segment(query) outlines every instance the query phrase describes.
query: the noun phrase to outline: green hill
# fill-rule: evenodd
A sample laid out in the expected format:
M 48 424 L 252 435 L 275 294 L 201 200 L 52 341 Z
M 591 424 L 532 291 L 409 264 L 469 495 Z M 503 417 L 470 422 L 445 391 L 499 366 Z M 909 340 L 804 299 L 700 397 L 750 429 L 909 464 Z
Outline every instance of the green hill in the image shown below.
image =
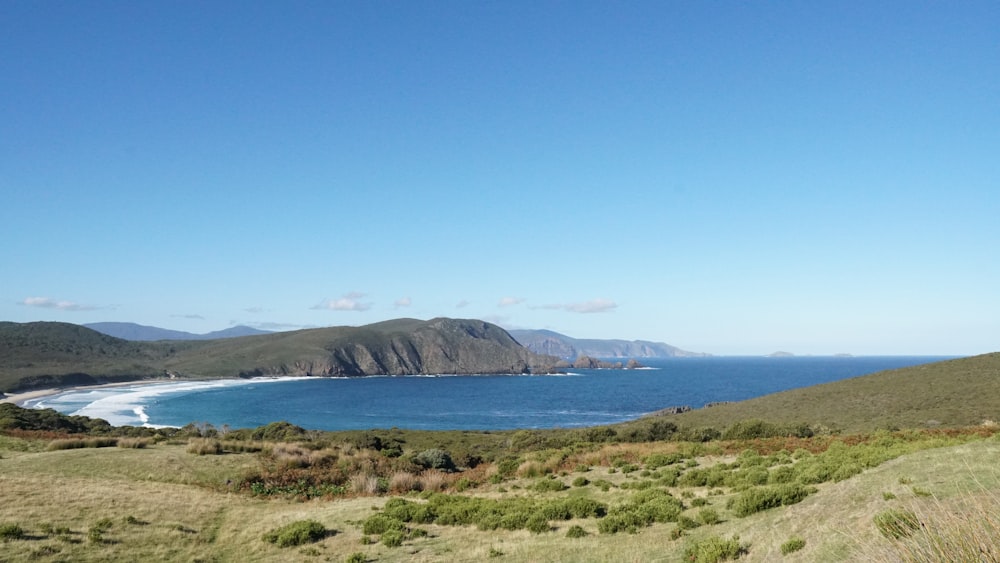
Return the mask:
M 202 341 L 132 342 L 108 336 L 81 326 L 64 323 L 0 323 L 0 391 L 60 385 L 75 385 L 166 376 L 200 378 L 243 377 L 269 375 L 333 375 L 342 376 L 424 374 L 520 373 L 548 369 L 556 359 L 532 353 L 515 342 L 505 330 L 484 321 L 440 318 L 431 320 L 401 319 L 359 327 L 335 327 Z
M 781 392 L 740 402 L 720 405 L 664 417 L 686 427 L 703 426 L 723 429 L 739 421 L 755 419 L 782 425 L 804 423 L 846 432 L 868 431 L 881 428 L 917 428 L 977 425 L 987 420 L 1000 421 L 1000 352 L 891 370 L 824 384 Z

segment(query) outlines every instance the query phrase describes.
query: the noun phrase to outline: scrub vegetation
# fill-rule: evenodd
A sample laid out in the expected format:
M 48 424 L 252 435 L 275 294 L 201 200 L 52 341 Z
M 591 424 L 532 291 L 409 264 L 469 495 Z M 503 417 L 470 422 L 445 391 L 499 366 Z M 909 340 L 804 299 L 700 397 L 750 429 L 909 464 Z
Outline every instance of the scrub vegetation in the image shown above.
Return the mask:
M 650 560 L 667 561 L 852 561 L 997 560 L 1000 541 L 1000 474 L 994 461 L 1000 454 L 1000 427 L 986 419 L 981 424 L 841 432 L 806 423 L 780 423 L 753 417 L 729 423 L 722 419 L 684 427 L 680 418 L 655 417 L 607 428 L 503 432 L 412 432 L 395 429 L 361 432 L 313 432 L 281 421 L 253 429 L 218 429 L 197 422 L 181 429 L 116 428 L 88 419 L 0 404 L 0 536 L 5 561 L 253 560 L 258 561 L 582 561 Z

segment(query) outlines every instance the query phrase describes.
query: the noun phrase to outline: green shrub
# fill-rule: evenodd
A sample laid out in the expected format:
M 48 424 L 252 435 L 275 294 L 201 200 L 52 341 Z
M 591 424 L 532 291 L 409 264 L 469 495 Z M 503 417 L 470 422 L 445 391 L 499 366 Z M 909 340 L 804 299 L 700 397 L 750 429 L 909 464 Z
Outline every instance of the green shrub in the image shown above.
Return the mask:
M 435 448 L 425 450 L 414 456 L 413 461 L 418 465 L 426 469 L 436 469 L 444 471 L 454 471 L 456 467 L 450 455 L 447 451 Z
M 561 504 L 565 509 L 568 514 L 567 518 L 602 518 L 607 512 L 607 508 L 605 504 L 590 498 L 582 497 L 572 497 L 562 501 Z
M 782 544 L 780 548 L 783 555 L 785 555 L 801 550 L 806 544 L 805 540 L 799 537 L 792 537 L 787 541 Z
M 345 559 L 345 563 L 367 563 L 367 558 L 365 554 L 361 552 L 356 552 L 351 554 Z
M 405 533 L 400 530 L 389 530 L 381 535 L 381 540 L 382 544 L 390 548 L 399 547 L 402 545 L 405 538 Z
M 0 525 L 0 540 L 4 541 L 17 540 L 22 539 L 25 535 L 23 530 L 17 523 L 9 523 Z
M 538 492 L 558 492 L 564 490 L 566 487 L 562 481 L 553 478 L 551 479 L 543 479 L 537 482 L 533 487 L 534 490 Z
M 677 518 L 677 525 L 679 529 L 688 530 L 698 528 L 701 524 L 693 519 L 687 516 L 682 515 Z
M 598 522 L 598 529 L 600 533 L 637 532 L 639 527 L 648 526 L 655 522 L 675 522 L 684 508 L 680 500 L 676 499 L 667 491 L 660 489 L 648 489 L 634 495 L 628 502 L 614 507 L 608 511 L 608 515 Z
M 875 525 L 882 535 L 891 539 L 898 539 L 910 536 L 912 533 L 920 528 L 920 524 L 914 512 L 904 509 L 889 509 L 875 515 L 874 520 Z
M 720 561 L 737 559 L 747 551 L 746 547 L 740 544 L 738 535 L 726 540 L 716 536 L 711 536 L 688 546 L 684 552 L 684 560 L 696 563 L 716 563 Z
M 786 484 L 786 485 L 756 487 L 743 491 L 739 496 L 732 499 L 732 509 L 737 516 L 744 517 L 768 509 L 784 505 L 790 505 L 799 502 L 809 494 L 809 490 L 799 485 Z
M 535 513 L 529 517 L 525 524 L 525 528 L 532 533 L 541 533 L 548 532 L 551 528 L 548 521 L 542 513 Z
M 897 498 L 896 495 L 891 492 L 886 491 L 882 493 L 883 499 L 884 500 L 889 501 L 887 500 L 892 500 Z
M 656 469 L 680 462 L 684 458 L 678 453 L 672 453 L 668 454 L 664 453 L 653 453 L 645 458 L 644 463 L 647 469 Z
M 403 521 L 386 514 L 379 513 L 371 516 L 364 521 L 362 525 L 362 533 L 367 534 L 376 535 L 383 534 L 388 531 L 404 531 L 406 527 Z
M 698 513 L 698 518 L 703 524 L 708 525 L 713 525 L 719 523 L 721 520 L 717 512 L 710 508 L 704 508 Z
M 599 520 L 597 525 L 599 533 L 606 534 L 613 534 L 621 532 L 637 533 L 639 527 L 649 525 L 639 515 L 633 512 L 620 512 L 606 516 Z
M 576 487 L 580 487 L 587 486 L 591 482 L 583 476 L 579 476 L 572 481 L 572 486 Z
M 319 541 L 326 537 L 328 533 L 324 526 L 318 522 L 311 520 L 303 520 L 294 522 L 282 527 L 273 530 L 265 534 L 262 539 L 267 542 L 272 543 L 280 547 L 298 546 Z
M 587 536 L 588 534 L 581 526 L 577 525 L 573 525 L 567 530 L 566 537 L 569 538 L 579 538 Z
M 750 440 L 760 438 L 765 438 L 779 436 L 785 434 L 785 430 L 775 424 L 766 422 L 758 419 L 753 419 L 734 423 L 723 433 L 722 438 L 726 440 Z
M 521 464 L 521 460 L 516 457 L 508 457 L 498 461 L 497 464 L 498 475 L 505 477 L 510 477 L 514 475 Z

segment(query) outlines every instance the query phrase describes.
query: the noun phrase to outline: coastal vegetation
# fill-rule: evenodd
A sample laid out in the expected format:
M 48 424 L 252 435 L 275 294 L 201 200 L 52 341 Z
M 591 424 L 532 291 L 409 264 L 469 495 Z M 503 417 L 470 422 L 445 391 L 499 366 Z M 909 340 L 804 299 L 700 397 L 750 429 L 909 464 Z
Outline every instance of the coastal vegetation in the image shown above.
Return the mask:
M 834 389 L 812 388 L 812 392 L 842 406 L 839 428 L 822 416 L 836 408 L 811 402 L 812 419 L 802 410 L 777 416 L 759 405 L 789 404 L 780 394 L 755 400 L 757 409 L 738 403 L 594 428 L 494 432 L 377 430 L 322 433 L 279 421 L 253 429 L 216 428 L 204 423 L 165 429 L 114 427 L 100 421 L 0 403 L 0 528 L 5 558 L 14 561 L 218 560 L 303 561 L 602 561 L 625 560 L 702 561 L 814 561 L 997 560 L 1000 537 L 1000 475 L 993 462 L 1000 453 L 997 412 L 985 409 L 973 424 L 962 411 L 937 408 L 964 395 L 973 406 L 999 371 L 997 354 L 858 377 Z M 860 396 L 875 389 L 889 390 L 901 380 L 920 388 L 924 378 L 940 378 L 936 396 L 915 406 L 906 385 L 896 388 L 899 419 L 923 421 L 908 427 L 871 420 Z

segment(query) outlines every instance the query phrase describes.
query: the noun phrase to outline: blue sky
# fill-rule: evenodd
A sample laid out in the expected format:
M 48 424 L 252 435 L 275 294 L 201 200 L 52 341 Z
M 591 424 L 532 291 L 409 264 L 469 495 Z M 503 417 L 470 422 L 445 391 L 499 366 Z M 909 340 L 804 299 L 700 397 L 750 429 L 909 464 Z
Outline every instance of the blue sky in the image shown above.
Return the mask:
M 362 324 L 401 317 L 479 317 L 509 328 L 547 328 L 580 338 L 648 339 L 715 354 L 974 354 L 1000 350 L 1000 5 L 993 2 L 51 2 L 5 0 L 0 3 L 0 320 L 127 321 L 201 333 L 240 323 L 270 329 Z

